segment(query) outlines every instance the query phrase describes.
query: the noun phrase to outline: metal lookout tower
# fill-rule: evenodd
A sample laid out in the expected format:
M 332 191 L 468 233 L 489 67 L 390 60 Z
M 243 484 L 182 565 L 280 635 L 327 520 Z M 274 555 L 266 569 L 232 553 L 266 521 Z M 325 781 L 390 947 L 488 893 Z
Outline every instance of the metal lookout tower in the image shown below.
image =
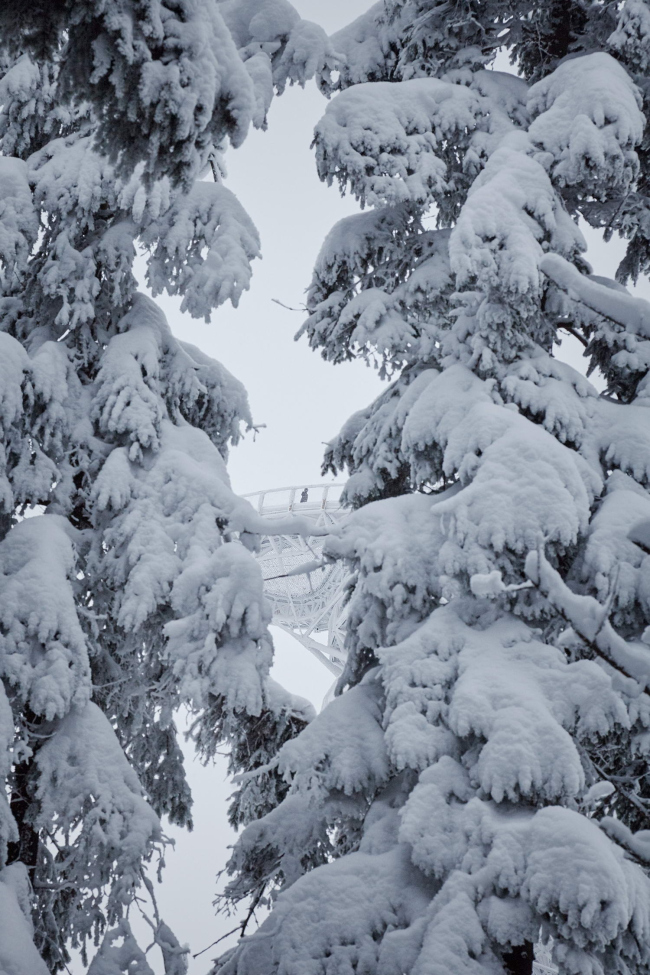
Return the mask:
M 293 636 L 314 655 L 336 676 L 341 673 L 345 657 L 343 644 L 346 610 L 343 604 L 345 569 L 341 564 L 326 565 L 304 574 L 288 575 L 291 571 L 309 563 L 322 560 L 323 537 L 318 535 L 306 537 L 296 534 L 274 534 L 261 536 L 261 547 L 257 558 L 263 573 L 265 594 L 272 604 L 273 623 Z M 340 521 L 344 513 L 340 500 L 343 484 L 316 484 L 266 490 L 244 496 L 262 516 L 273 519 L 288 515 L 299 515 L 313 521 L 315 529 L 329 528 Z M 316 639 L 316 633 L 325 638 Z

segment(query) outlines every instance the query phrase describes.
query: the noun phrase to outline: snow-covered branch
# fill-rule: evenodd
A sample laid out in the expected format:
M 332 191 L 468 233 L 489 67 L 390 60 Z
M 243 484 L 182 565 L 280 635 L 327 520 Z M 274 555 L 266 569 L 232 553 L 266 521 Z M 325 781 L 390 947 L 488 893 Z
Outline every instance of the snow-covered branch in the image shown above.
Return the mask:
M 626 290 L 612 281 L 611 286 L 607 286 L 580 273 L 575 266 L 557 254 L 546 254 L 539 263 L 540 270 L 573 299 L 582 303 L 598 314 L 606 317 L 625 328 L 629 332 L 650 338 L 650 302 L 630 295 Z
M 574 593 L 563 580 L 559 572 L 552 567 L 541 551 L 529 553 L 524 567 L 528 577 L 571 625 L 576 634 L 592 646 L 616 669 L 626 676 L 639 682 L 642 688 L 650 682 L 650 648 L 641 643 L 632 644 L 625 640 L 614 630 L 608 617 L 608 609 L 592 597 Z

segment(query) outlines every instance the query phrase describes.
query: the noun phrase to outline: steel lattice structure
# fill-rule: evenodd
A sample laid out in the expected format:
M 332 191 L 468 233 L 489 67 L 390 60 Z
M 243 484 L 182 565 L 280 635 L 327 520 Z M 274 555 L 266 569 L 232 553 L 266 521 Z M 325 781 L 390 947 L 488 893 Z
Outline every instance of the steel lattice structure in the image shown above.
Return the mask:
M 287 576 L 293 569 L 322 559 L 323 537 L 318 535 L 306 537 L 298 534 L 262 535 L 258 561 L 261 566 L 265 582 L 264 591 L 272 606 L 273 624 L 288 632 L 312 653 L 336 676 L 341 672 L 345 656 L 343 643 L 346 609 L 343 605 L 345 570 L 341 564 L 327 565 L 307 573 Z M 342 484 L 316 484 L 274 489 L 244 495 L 261 515 L 270 519 L 296 515 L 312 520 L 316 529 L 328 528 L 336 524 L 344 515 L 340 500 Z M 326 634 L 326 642 L 315 639 L 315 634 Z

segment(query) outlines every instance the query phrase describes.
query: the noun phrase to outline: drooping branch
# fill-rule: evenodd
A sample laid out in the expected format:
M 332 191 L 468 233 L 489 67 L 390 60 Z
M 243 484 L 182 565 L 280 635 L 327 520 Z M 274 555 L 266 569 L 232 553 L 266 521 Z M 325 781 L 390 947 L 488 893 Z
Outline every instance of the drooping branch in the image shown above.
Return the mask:
M 528 554 L 525 566 L 526 575 L 570 625 L 579 637 L 585 641 L 595 653 L 621 674 L 640 683 L 643 688 L 650 680 L 650 649 L 640 644 L 632 644 L 624 640 L 614 629 L 608 617 L 608 609 L 592 597 L 576 594 L 567 586 L 560 575 L 549 563 L 541 550 Z
M 546 254 L 540 262 L 540 270 L 571 298 L 580 302 L 595 312 L 617 323 L 630 332 L 650 338 L 650 303 L 643 299 L 632 296 L 614 282 L 610 287 L 593 280 L 582 274 L 568 261 L 557 254 Z

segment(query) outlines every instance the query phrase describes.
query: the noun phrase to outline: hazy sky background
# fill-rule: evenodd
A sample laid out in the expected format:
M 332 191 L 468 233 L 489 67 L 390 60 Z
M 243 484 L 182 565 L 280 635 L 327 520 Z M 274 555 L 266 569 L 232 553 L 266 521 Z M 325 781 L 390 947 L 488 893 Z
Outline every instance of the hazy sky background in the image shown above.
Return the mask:
M 225 364 L 247 387 L 255 423 L 267 425 L 254 440 L 251 435 L 232 452 L 229 468 L 234 487 L 239 493 L 319 481 L 323 443 L 332 437 L 352 412 L 368 404 L 382 388 L 375 372 L 360 363 L 332 366 L 310 350 L 305 339 L 296 344 L 292 339 L 304 318 L 273 303 L 273 298 L 297 308 L 304 299 L 314 261 L 325 234 L 338 219 L 357 210 L 354 201 L 319 183 L 310 146 L 313 128 L 327 105 L 312 83 L 306 90 L 290 89 L 273 103 L 267 133 L 252 132 L 240 150 L 228 153 L 228 187 L 235 192 L 257 225 L 262 238 L 263 260 L 256 263 L 251 291 L 242 298 L 239 309 L 221 308 L 209 326 L 180 314 L 177 302 L 160 298 L 174 332 Z M 195 798 L 195 831 L 191 834 L 171 829 L 177 847 L 168 853 L 163 885 L 156 891 L 161 912 L 181 940 L 196 953 L 236 925 L 232 918 L 215 918 L 212 903 L 217 889 L 216 874 L 224 865 L 233 836 L 226 822 L 226 800 L 231 790 L 226 780 L 224 761 L 207 769 L 188 759 L 189 775 Z M 330 674 L 291 638 L 275 630 L 277 664 L 273 675 L 291 690 L 319 705 L 330 684 Z M 330 34 L 369 8 L 370 0 L 291 0 L 302 16 L 320 23 Z M 611 249 L 605 261 L 603 246 L 591 235 L 595 245 L 588 255 L 597 272 L 612 275 L 621 248 L 612 264 Z M 234 942 L 231 938 L 190 963 L 190 975 L 207 972 L 211 959 Z M 159 972 L 157 952 L 152 952 L 150 964 Z M 575 351 L 571 362 L 580 367 Z
M 253 219 L 261 235 L 263 259 L 253 263 L 253 283 L 236 310 L 226 305 L 216 312 L 210 325 L 179 314 L 178 303 L 162 300 L 174 331 L 224 363 L 247 387 L 255 423 L 267 424 L 254 440 L 251 434 L 231 455 L 229 469 L 234 487 L 243 493 L 305 480 L 319 481 L 323 442 L 331 438 L 351 412 L 367 404 L 381 389 L 375 371 L 358 362 L 334 367 L 310 350 L 305 338 L 296 343 L 292 338 L 306 316 L 280 307 L 273 299 L 297 308 L 303 303 L 317 253 L 327 232 L 337 220 L 359 209 L 354 200 L 319 182 L 310 146 L 314 127 L 328 104 L 312 82 L 306 89 L 290 88 L 272 103 L 268 132 L 252 131 L 241 148 L 227 153 L 228 176 L 225 184 L 235 193 Z M 326 4 L 310 0 L 291 0 L 302 16 L 316 21 L 332 32 L 368 8 L 368 0 L 335 0 Z

